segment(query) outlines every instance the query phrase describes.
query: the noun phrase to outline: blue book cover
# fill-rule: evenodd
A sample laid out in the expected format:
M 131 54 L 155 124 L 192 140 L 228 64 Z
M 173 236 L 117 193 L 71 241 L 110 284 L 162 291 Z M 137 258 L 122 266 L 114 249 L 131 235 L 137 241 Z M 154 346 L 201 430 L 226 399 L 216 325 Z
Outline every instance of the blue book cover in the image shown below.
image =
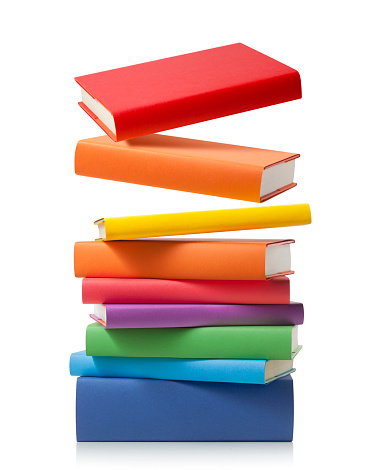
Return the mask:
M 77 441 L 293 441 L 293 379 L 288 375 L 266 386 L 252 384 L 159 380 L 150 379 L 79 377 L 77 381 L 76 404 L 76 423 Z
M 85 350 L 71 355 L 70 360 L 70 374 L 74 376 L 95 377 L 117 377 L 144 378 L 175 380 L 221 382 L 264 384 L 295 371 L 292 360 L 281 360 L 277 361 L 234 359 L 189 359 L 167 358 L 145 358 L 86 356 Z

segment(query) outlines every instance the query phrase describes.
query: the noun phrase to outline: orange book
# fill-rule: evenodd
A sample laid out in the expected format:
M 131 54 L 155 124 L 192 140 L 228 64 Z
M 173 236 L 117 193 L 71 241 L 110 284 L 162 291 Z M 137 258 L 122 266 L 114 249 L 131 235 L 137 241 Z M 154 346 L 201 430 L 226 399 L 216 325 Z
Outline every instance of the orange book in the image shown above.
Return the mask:
M 225 239 L 143 239 L 105 242 L 101 241 L 79 242 L 75 243 L 74 257 L 75 277 L 122 278 L 194 279 L 221 280 L 263 280 L 292 273 L 290 263 L 290 245 L 294 240 L 247 240 Z
M 165 188 L 255 202 L 262 202 L 295 186 L 293 181 L 295 160 L 299 154 L 202 141 L 157 134 L 153 134 L 124 141 L 114 142 L 107 136 L 86 139 L 78 142 L 75 154 L 75 172 L 79 175 Z

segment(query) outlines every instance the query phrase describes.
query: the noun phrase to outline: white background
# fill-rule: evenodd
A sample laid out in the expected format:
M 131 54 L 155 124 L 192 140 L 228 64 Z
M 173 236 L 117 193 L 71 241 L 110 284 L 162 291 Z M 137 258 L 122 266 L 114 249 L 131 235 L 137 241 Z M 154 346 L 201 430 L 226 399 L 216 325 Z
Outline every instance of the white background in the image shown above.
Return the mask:
M 365 412 L 366 245 L 365 241 L 366 81 L 366 44 L 364 2 L 229 1 L 64 1 L 56 3 L 47 1 L 13 2 L 3 5 L 0 34 L 2 55 L 1 90 L 1 288 L 2 292 L 1 389 L 4 468 L 83 468 L 220 468 L 317 467 L 340 464 L 351 466 L 362 460 L 366 417 Z M 73 277 L 73 243 L 78 240 L 93 240 L 97 233 L 92 221 L 102 217 L 196 210 L 245 207 L 251 203 L 75 176 L 73 166 L 74 150 L 78 140 L 103 133 L 77 105 L 81 93 L 73 78 L 81 75 L 228 44 L 241 42 L 297 69 L 301 74 L 304 99 L 167 132 L 172 135 L 301 153 L 296 168 L 297 187 L 265 204 L 310 203 L 313 217 L 312 226 L 261 231 L 241 237 L 296 238 L 292 253 L 295 274 L 291 279 L 292 299 L 305 304 L 305 324 L 299 330 L 304 348 L 296 360 L 295 387 L 295 428 L 293 444 L 281 443 L 190 443 L 75 444 L 75 378 L 68 375 L 69 354 L 84 348 L 84 338 L 90 307 L 81 304 L 81 281 Z

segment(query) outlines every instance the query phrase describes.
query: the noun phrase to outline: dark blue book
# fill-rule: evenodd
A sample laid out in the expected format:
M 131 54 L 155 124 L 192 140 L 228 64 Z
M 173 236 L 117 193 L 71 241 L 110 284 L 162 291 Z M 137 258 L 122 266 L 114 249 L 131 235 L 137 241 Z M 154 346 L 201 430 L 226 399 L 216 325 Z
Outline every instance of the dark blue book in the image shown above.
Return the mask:
M 293 384 L 291 376 L 286 376 L 267 385 L 162 380 L 131 378 L 115 378 L 81 377 L 77 378 L 76 415 L 77 441 L 293 441 Z

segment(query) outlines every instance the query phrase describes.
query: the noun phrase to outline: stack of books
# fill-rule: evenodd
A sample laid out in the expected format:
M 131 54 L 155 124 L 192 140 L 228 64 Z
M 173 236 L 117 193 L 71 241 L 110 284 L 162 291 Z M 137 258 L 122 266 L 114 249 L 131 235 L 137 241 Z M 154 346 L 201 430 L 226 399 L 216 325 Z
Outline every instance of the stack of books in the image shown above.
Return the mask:
M 303 305 L 290 300 L 289 277 L 292 273 L 290 259 L 290 239 L 254 240 L 250 239 L 156 238 L 181 235 L 309 224 L 312 220 L 308 204 L 292 205 L 102 219 L 96 221 L 100 237 L 95 241 L 76 243 L 74 256 L 75 276 L 82 278 L 83 303 L 94 304 L 93 323 L 86 328 L 86 351 L 71 354 L 70 372 L 77 377 L 76 425 L 78 441 L 291 441 L 293 436 L 293 358 L 299 351 L 296 326 L 303 323 Z M 151 133 L 299 98 L 301 94 L 299 75 L 296 71 L 241 44 L 219 48 L 78 78 L 82 91 L 82 108 L 104 129 L 108 136 L 82 140 L 76 147 L 75 166 L 77 174 L 257 202 L 261 202 L 295 186 L 293 179 L 296 154 L 170 137 Z

